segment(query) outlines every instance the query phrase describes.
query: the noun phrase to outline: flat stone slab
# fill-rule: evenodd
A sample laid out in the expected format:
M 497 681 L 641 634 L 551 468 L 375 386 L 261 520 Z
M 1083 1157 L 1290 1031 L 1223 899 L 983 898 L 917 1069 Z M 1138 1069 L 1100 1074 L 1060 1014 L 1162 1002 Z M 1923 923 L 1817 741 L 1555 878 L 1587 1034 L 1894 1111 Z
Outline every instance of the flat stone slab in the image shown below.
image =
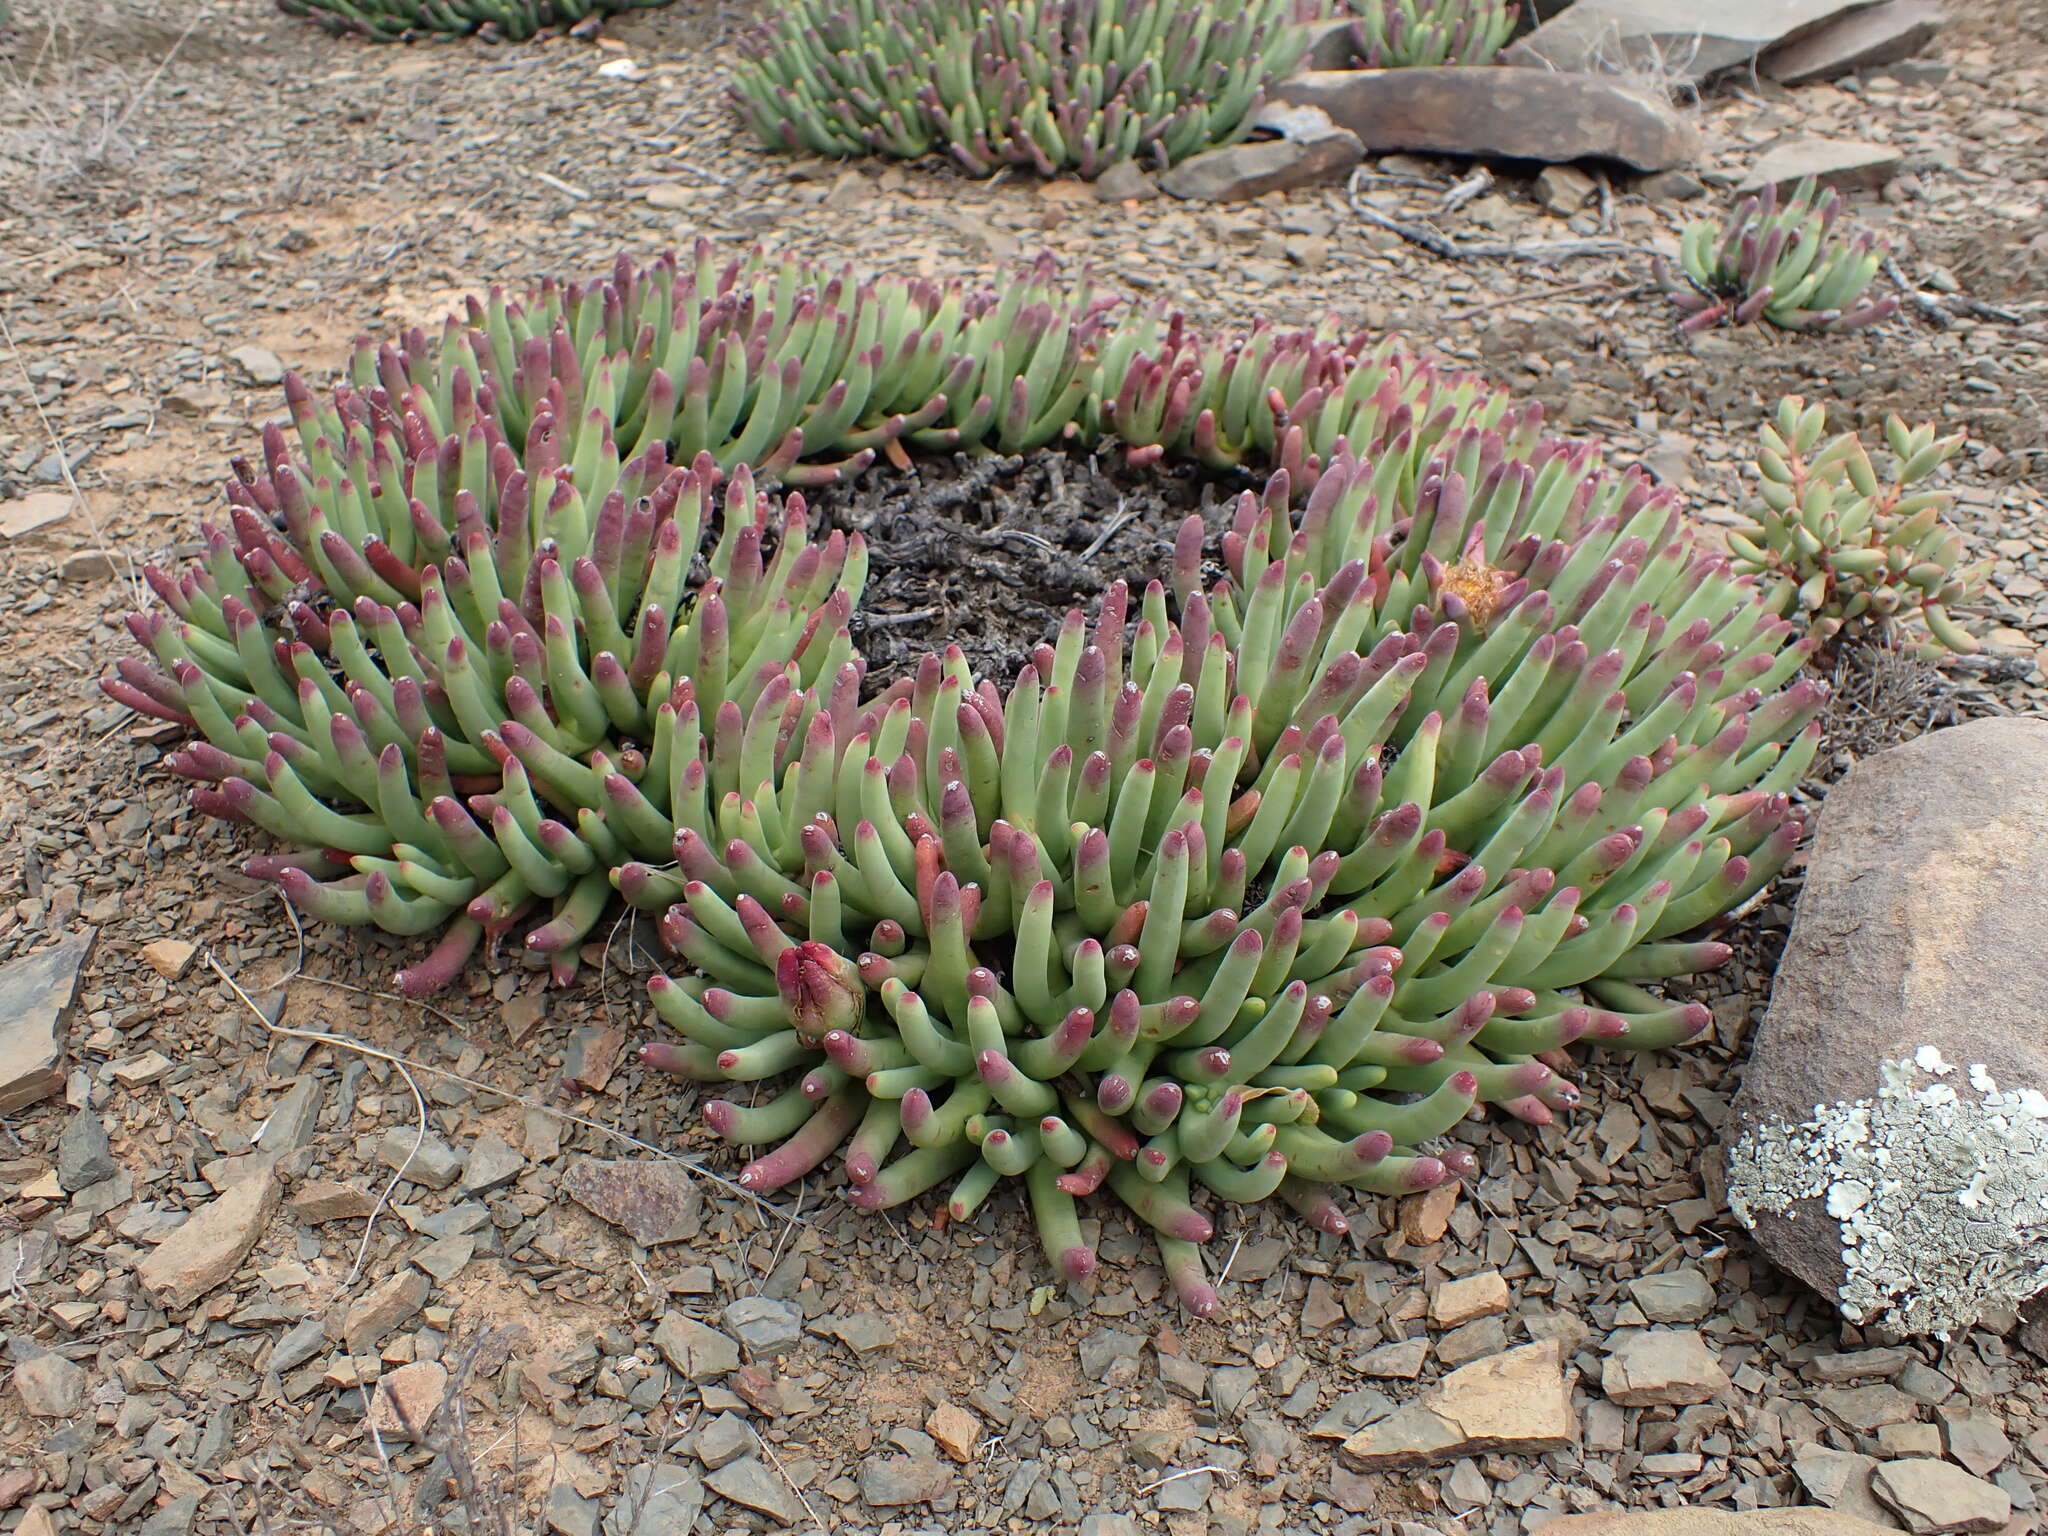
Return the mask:
M 1355 40 L 1356 19 L 1348 14 L 1333 18 L 1304 23 L 1300 26 L 1309 39 L 1308 48 L 1299 66 L 1302 71 L 1346 69 L 1359 62 L 1360 57 Z
M 1639 70 L 1677 82 L 1694 83 L 1749 61 L 1767 50 L 1797 40 L 1845 15 L 1869 7 L 1875 0 L 1719 0 L 1711 5 L 1695 0 L 1580 0 L 1505 50 L 1503 62 L 1573 71 L 1605 68 Z
M 137 1266 L 137 1276 L 148 1293 L 168 1309 L 186 1308 L 231 1277 L 249 1252 L 282 1195 L 271 1158 L 250 1159 L 255 1166 L 250 1175 L 231 1185 L 226 1192 L 194 1212 Z
M 2041 1289 L 2048 1241 L 2048 968 L 2037 959 L 2048 947 L 2048 720 L 2003 717 L 1934 732 L 1860 762 L 1832 788 L 1824 805 L 1794 923 L 1730 1124 L 1729 1204 L 1774 1262 L 1832 1299 L 1846 1317 L 1908 1334 L 1965 1329 L 1990 1308 L 2011 1309 Z
M 0 968 L 0 1115 L 11 1114 L 63 1089 L 64 1030 L 76 998 L 79 977 L 94 948 L 97 930 L 90 930 Z
M 1602 1389 L 1610 1401 L 1623 1406 L 1682 1405 L 1706 1402 L 1728 1389 L 1730 1383 L 1711 1344 L 1698 1331 L 1657 1329 L 1627 1334 L 1610 1348 L 1603 1366 Z
M 1201 152 L 1178 163 L 1157 178 L 1159 189 L 1176 198 L 1220 202 L 1249 200 L 1273 191 L 1288 191 L 1342 180 L 1363 158 L 1364 149 L 1356 135 L 1334 124 L 1327 115 L 1313 108 L 1290 112 L 1267 105 L 1261 120 L 1283 135 L 1279 138 L 1252 140 Z
M 1340 1447 L 1344 1463 L 1363 1472 L 1437 1465 L 1489 1451 L 1536 1454 L 1572 1444 L 1579 1428 L 1562 1372 L 1563 1348 L 1556 1339 L 1521 1346 L 1471 1363 L 1449 1374 L 1421 1397 L 1401 1406 L 1391 1415 L 1350 1435 Z
M 1946 23 L 1946 12 L 1936 0 L 1883 0 L 1867 9 L 1852 12 L 1797 40 L 1775 47 L 1758 59 L 1758 72 L 1765 77 L 1790 86 L 1832 79 L 1863 69 L 1898 62 L 1923 52 Z
M 1339 127 L 1349 130 L 1369 152 L 1399 150 L 1564 162 L 1586 159 L 1617 161 L 1641 171 L 1660 171 L 1693 162 L 1701 151 L 1698 130 L 1661 100 L 1637 91 L 1610 76 L 1487 65 L 1377 70 L 1308 71 L 1279 83 L 1273 97 L 1279 103 L 1321 107 Z
M 1927 1458 L 1912 1458 L 1881 1463 L 1873 1473 L 1872 1484 L 1877 1497 L 1900 1516 L 1913 1536 L 1938 1536 L 1959 1532 L 1995 1532 L 2003 1530 L 2012 1515 L 2012 1499 L 2000 1488 L 1943 1461 Z
M 1822 189 L 1831 188 L 1846 192 L 1878 189 L 1893 179 L 1903 164 L 1903 153 L 1892 145 L 1802 136 L 1777 143 L 1758 160 L 1740 189 L 1746 194 L 1772 184 L 1785 192 L 1811 176 Z
M 621 1228 L 639 1245 L 649 1247 L 691 1239 L 700 1231 L 702 1197 L 695 1174 L 678 1162 L 655 1159 L 604 1160 L 584 1157 L 571 1165 L 561 1181 L 563 1190 L 596 1216 Z

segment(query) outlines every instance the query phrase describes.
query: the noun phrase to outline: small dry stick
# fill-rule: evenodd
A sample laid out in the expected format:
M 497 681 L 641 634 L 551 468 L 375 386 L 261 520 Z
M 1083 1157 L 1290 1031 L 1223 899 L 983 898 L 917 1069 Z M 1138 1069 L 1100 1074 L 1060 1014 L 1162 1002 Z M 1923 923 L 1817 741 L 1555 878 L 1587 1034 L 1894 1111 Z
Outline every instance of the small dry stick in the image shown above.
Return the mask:
M 543 170 L 534 171 L 536 178 L 577 201 L 587 201 L 592 195 L 589 191 Z
M 1632 252 L 1639 249 L 1627 241 L 1606 237 L 1555 241 L 1507 242 L 1460 242 L 1429 226 L 1399 221 L 1373 207 L 1364 197 L 1359 172 L 1354 172 L 1346 191 L 1348 205 L 1359 217 L 1442 259 L 1456 261 L 1477 258 L 1502 258 L 1546 263 L 1575 256 Z
M 764 1437 L 760 1441 L 762 1449 L 809 1517 L 815 1527 L 822 1529 L 830 1529 L 821 1519 L 803 1492 L 794 1482 L 783 1463 L 769 1442 Z
M 1493 181 L 1492 172 L 1482 165 L 1468 177 L 1453 186 L 1443 194 L 1436 211 L 1440 215 L 1445 215 L 1456 211 L 1491 188 Z
M 381 1192 L 368 1218 L 352 1266 L 341 1287 L 344 1292 L 352 1288 L 363 1272 L 375 1226 L 396 1188 L 424 1145 L 428 1130 L 427 1110 L 416 1080 L 403 1062 L 390 1056 L 391 1063 L 398 1068 L 413 1096 L 418 1119 L 415 1141 L 401 1165 L 395 1170 Z M 207 965 L 264 1024 L 273 1033 L 306 1038 L 331 1038 L 274 1023 L 233 976 L 224 969 L 209 948 L 204 957 Z M 292 915 L 295 928 L 299 927 L 295 910 Z M 303 933 L 300 929 L 301 954 L 303 958 Z
M 1216 1282 L 1219 1287 L 1227 1281 L 1244 1242 L 1244 1235 L 1239 1232 L 1222 1269 L 1219 1273 Z
M 1907 303 L 1936 329 L 1948 329 L 1954 324 L 1953 317 L 1942 303 L 1930 293 L 1920 290 L 1906 278 L 1895 257 L 1887 257 L 1883 266 L 1884 272 L 1896 286 Z
M 1205 1465 L 1173 1472 L 1134 1490 L 1134 1497 L 1140 1497 L 1175 1482 L 1203 1474 L 1220 1475 L 1228 1481 L 1234 1481 L 1236 1474 L 1229 1469 L 1214 1465 Z

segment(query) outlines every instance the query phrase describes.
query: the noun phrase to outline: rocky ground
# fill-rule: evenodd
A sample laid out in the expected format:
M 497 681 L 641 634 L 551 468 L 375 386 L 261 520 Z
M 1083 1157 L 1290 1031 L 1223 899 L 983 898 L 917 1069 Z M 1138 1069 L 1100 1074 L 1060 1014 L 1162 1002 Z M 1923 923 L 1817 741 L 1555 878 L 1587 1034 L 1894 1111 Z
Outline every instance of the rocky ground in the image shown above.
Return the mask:
M 137 0 L 25 0 L 0 48 L 0 647 L 0 963 L 47 956 L 6 974 L 0 1037 L 27 1050 L 71 988 L 55 940 L 90 933 L 54 1097 L 0 1101 L 0 1311 L 13 1383 L 0 1394 L 0 1531 L 553 1530 L 572 1536 L 763 1530 L 1514 1533 L 1599 1507 L 1831 1505 L 1891 1528 L 2037 1531 L 2048 1450 L 2048 1382 L 2025 1330 L 1898 1345 L 1860 1335 L 1768 1268 L 1724 1210 L 1715 1140 L 1791 909 L 1789 885 L 1744 925 L 1739 961 L 1708 981 L 1714 1038 L 1686 1055 L 1595 1068 L 1583 1112 L 1558 1129 L 1472 1127 L 1483 1169 L 1466 1190 L 1367 1210 L 1342 1244 L 1260 1212 L 1221 1238 L 1223 1312 L 1197 1325 L 1172 1309 L 1146 1246 L 1113 1215 L 1092 1293 L 1057 1295 L 1014 1203 L 941 1231 L 926 1208 L 856 1219 L 824 1187 L 765 1211 L 710 1177 L 732 1166 L 696 1125 L 690 1096 L 633 1063 L 645 947 L 621 927 L 575 989 L 546 995 L 510 964 L 428 1009 L 378 995 L 403 947 L 353 933 L 296 930 L 273 894 L 236 876 L 237 841 L 191 814 L 159 759 L 164 739 L 96 696 L 144 559 L 187 554 L 230 455 L 248 450 L 285 365 L 327 375 L 351 337 L 437 316 L 457 294 L 709 234 L 894 270 L 995 272 L 1036 249 L 1209 319 L 1342 313 L 1531 394 L 1722 511 L 1756 420 L 1785 391 L 1828 397 L 1845 426 L 1899 412 L 1970 429 L 1958 515 L 1996 573 L 1972 622 L 1990 649 L 1936 677 L 1852 658 L 1833 762 L 1960 713 L 2041 712 L 2047 619 L 2044 23 L 2032 0 L 1971 6 L 1940 44 L 1946 68 L 1788 90 L 1750 80 L 1700 103 L 1707 182 L 1728 183 L 1789 130 L 1891 142 L 1904 167 L 1857 215 L 1888 230 L 1929 305 L 1848 339 L 1676 335 L 1636 256 L 1446 263 L 1357 218 L 1340 189 L 1227 207 L 1097 201 L 1090 189 L 766 157 L 731 127 L 717 84 L 742 9 L 685 1 L 614 27 L 604 44 L 384 49 L 339 44 L 250 0 L 186 10 Z M 1597 231 L 1599 204 L 1564 220 L 1506 169 L 1442 227 L 1526 241 Z M 1424 215 L 1466 167 L 1382 157 L 1372 196 L 1389 212 Z M 1636 243 L 1668 242 L 1690 209 L 1613 184 L 1611 228 Z M 980 527 L 1004 524 L 1042 467 L 991 478 L 968 505 Z M 1113 532 L 1110 509 L 1085 496 L 1059 532 L 1069 557 Z M 447 1399 L 427 1445 L 410 1439 L 408 1412 Z

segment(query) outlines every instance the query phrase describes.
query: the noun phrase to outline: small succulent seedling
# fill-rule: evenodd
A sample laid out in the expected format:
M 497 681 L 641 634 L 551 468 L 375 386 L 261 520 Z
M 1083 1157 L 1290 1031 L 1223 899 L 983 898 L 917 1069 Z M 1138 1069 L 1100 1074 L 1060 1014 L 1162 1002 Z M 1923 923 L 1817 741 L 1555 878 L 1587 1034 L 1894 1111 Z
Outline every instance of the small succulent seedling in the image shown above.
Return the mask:
M 1963 433 L 1937 439 L 1930 424 L 1911 429 L 1896 415 L 1887 419 L 1885 432 L 1892 464 L 1882 477 L 1856 433 L 1844 433 L 1824 443 L 1826 406 L 1790 396 L 1762 431 L 1758 501 L 1748 509 L 1749 524 L 1728 536 L 1738 568 L 1773 583 L 1778 605 L 1803 620 L 1816 638 L 1830 643 L 1848 625 L 1919 621 L 1934 643 L 1920 642 L 1917 648 L 1926 656 L 1975 652 L 1979 645 L 1946 611 L 1981 591 L 1989 564 L 1964 565 L 1964 536 L 1943 519 L 1953 495 L 1924 488 L 1924 482 L 1963 445 Z
M 1366 65 L 1372 68 L 1453 65 L 1482 65 L 1492 63 L 1513 34 L 1520 7 L 1505 0 L 1352 0 L 1352 7 L 1362 15 L 1354 25 L 1355 44 Z
M 1070 169 L 1087 179 L 1128 158 L 1163 167 L 1200 150 L 1244 137 L 1269 85 L 1297 64 L 1308 43 L 1305 32 L 1289 23 L 1306 13 L 1302 0 L 1016 0 L 1000 5 L 964 5 L 955 0 L 786 0 L 744 40 L 731 94 L 741 116 L 763 141 L 778 149 L 839 156 L 879 153 L 908 158 L 943 152 L 973 176 L 1011 165 L 1046 175 Z
M 1808 331 L 1848 331 L 1874 324 L 1897 312 L 1896 294 L 1872 301 L 1863 297 L 1890 251 L 1877 235 L 1865 229 L 1846 236 L 1835 229 L 1841 210 L 1840 195 L 1831 188 L 1822 199 L 1809 177 L 1781 205 L 1775 184 L 1744 200 L 1727 220 L 1699 219 L 1684 231 L 1676 270 L 1660 255 L 1652 258 L 1657 283 L 1688 316 L 1681 328 L 1690 332 L 1721 325 L 1747 325 L 1763 321 L 1788 329 Z
M 476 35 L 491 40 L 520 41 L 611 14 L 665 4 L 669 0 L 277 0 L 281 10 L 295 16 L 310 17 L 337 34 L 360 36 L 375 41 L 410 41 L 432 36 Z

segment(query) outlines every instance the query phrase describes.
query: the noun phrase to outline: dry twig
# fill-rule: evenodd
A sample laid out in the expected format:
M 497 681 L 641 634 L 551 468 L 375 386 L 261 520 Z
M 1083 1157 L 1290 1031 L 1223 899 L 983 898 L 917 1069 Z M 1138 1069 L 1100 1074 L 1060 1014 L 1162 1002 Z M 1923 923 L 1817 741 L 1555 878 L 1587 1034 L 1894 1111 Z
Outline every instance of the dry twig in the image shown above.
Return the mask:
M 1393 233 L 1409 243 L 1441 259 L 1456 261 L 1478 258 L 1499 258 L 1544 263 L 1580 256 L 1628 253 L 1644 254 L 1639 247 L 1618 238 L 1600 237 L 1567 240 L 1514 242 L 1456 240 L 1431 225 L 1405 222 L 1382 212 L 1365 199 L 1360 173 L 1354 171 L 1345 193 L 1352 211 L 1369 223 Z

